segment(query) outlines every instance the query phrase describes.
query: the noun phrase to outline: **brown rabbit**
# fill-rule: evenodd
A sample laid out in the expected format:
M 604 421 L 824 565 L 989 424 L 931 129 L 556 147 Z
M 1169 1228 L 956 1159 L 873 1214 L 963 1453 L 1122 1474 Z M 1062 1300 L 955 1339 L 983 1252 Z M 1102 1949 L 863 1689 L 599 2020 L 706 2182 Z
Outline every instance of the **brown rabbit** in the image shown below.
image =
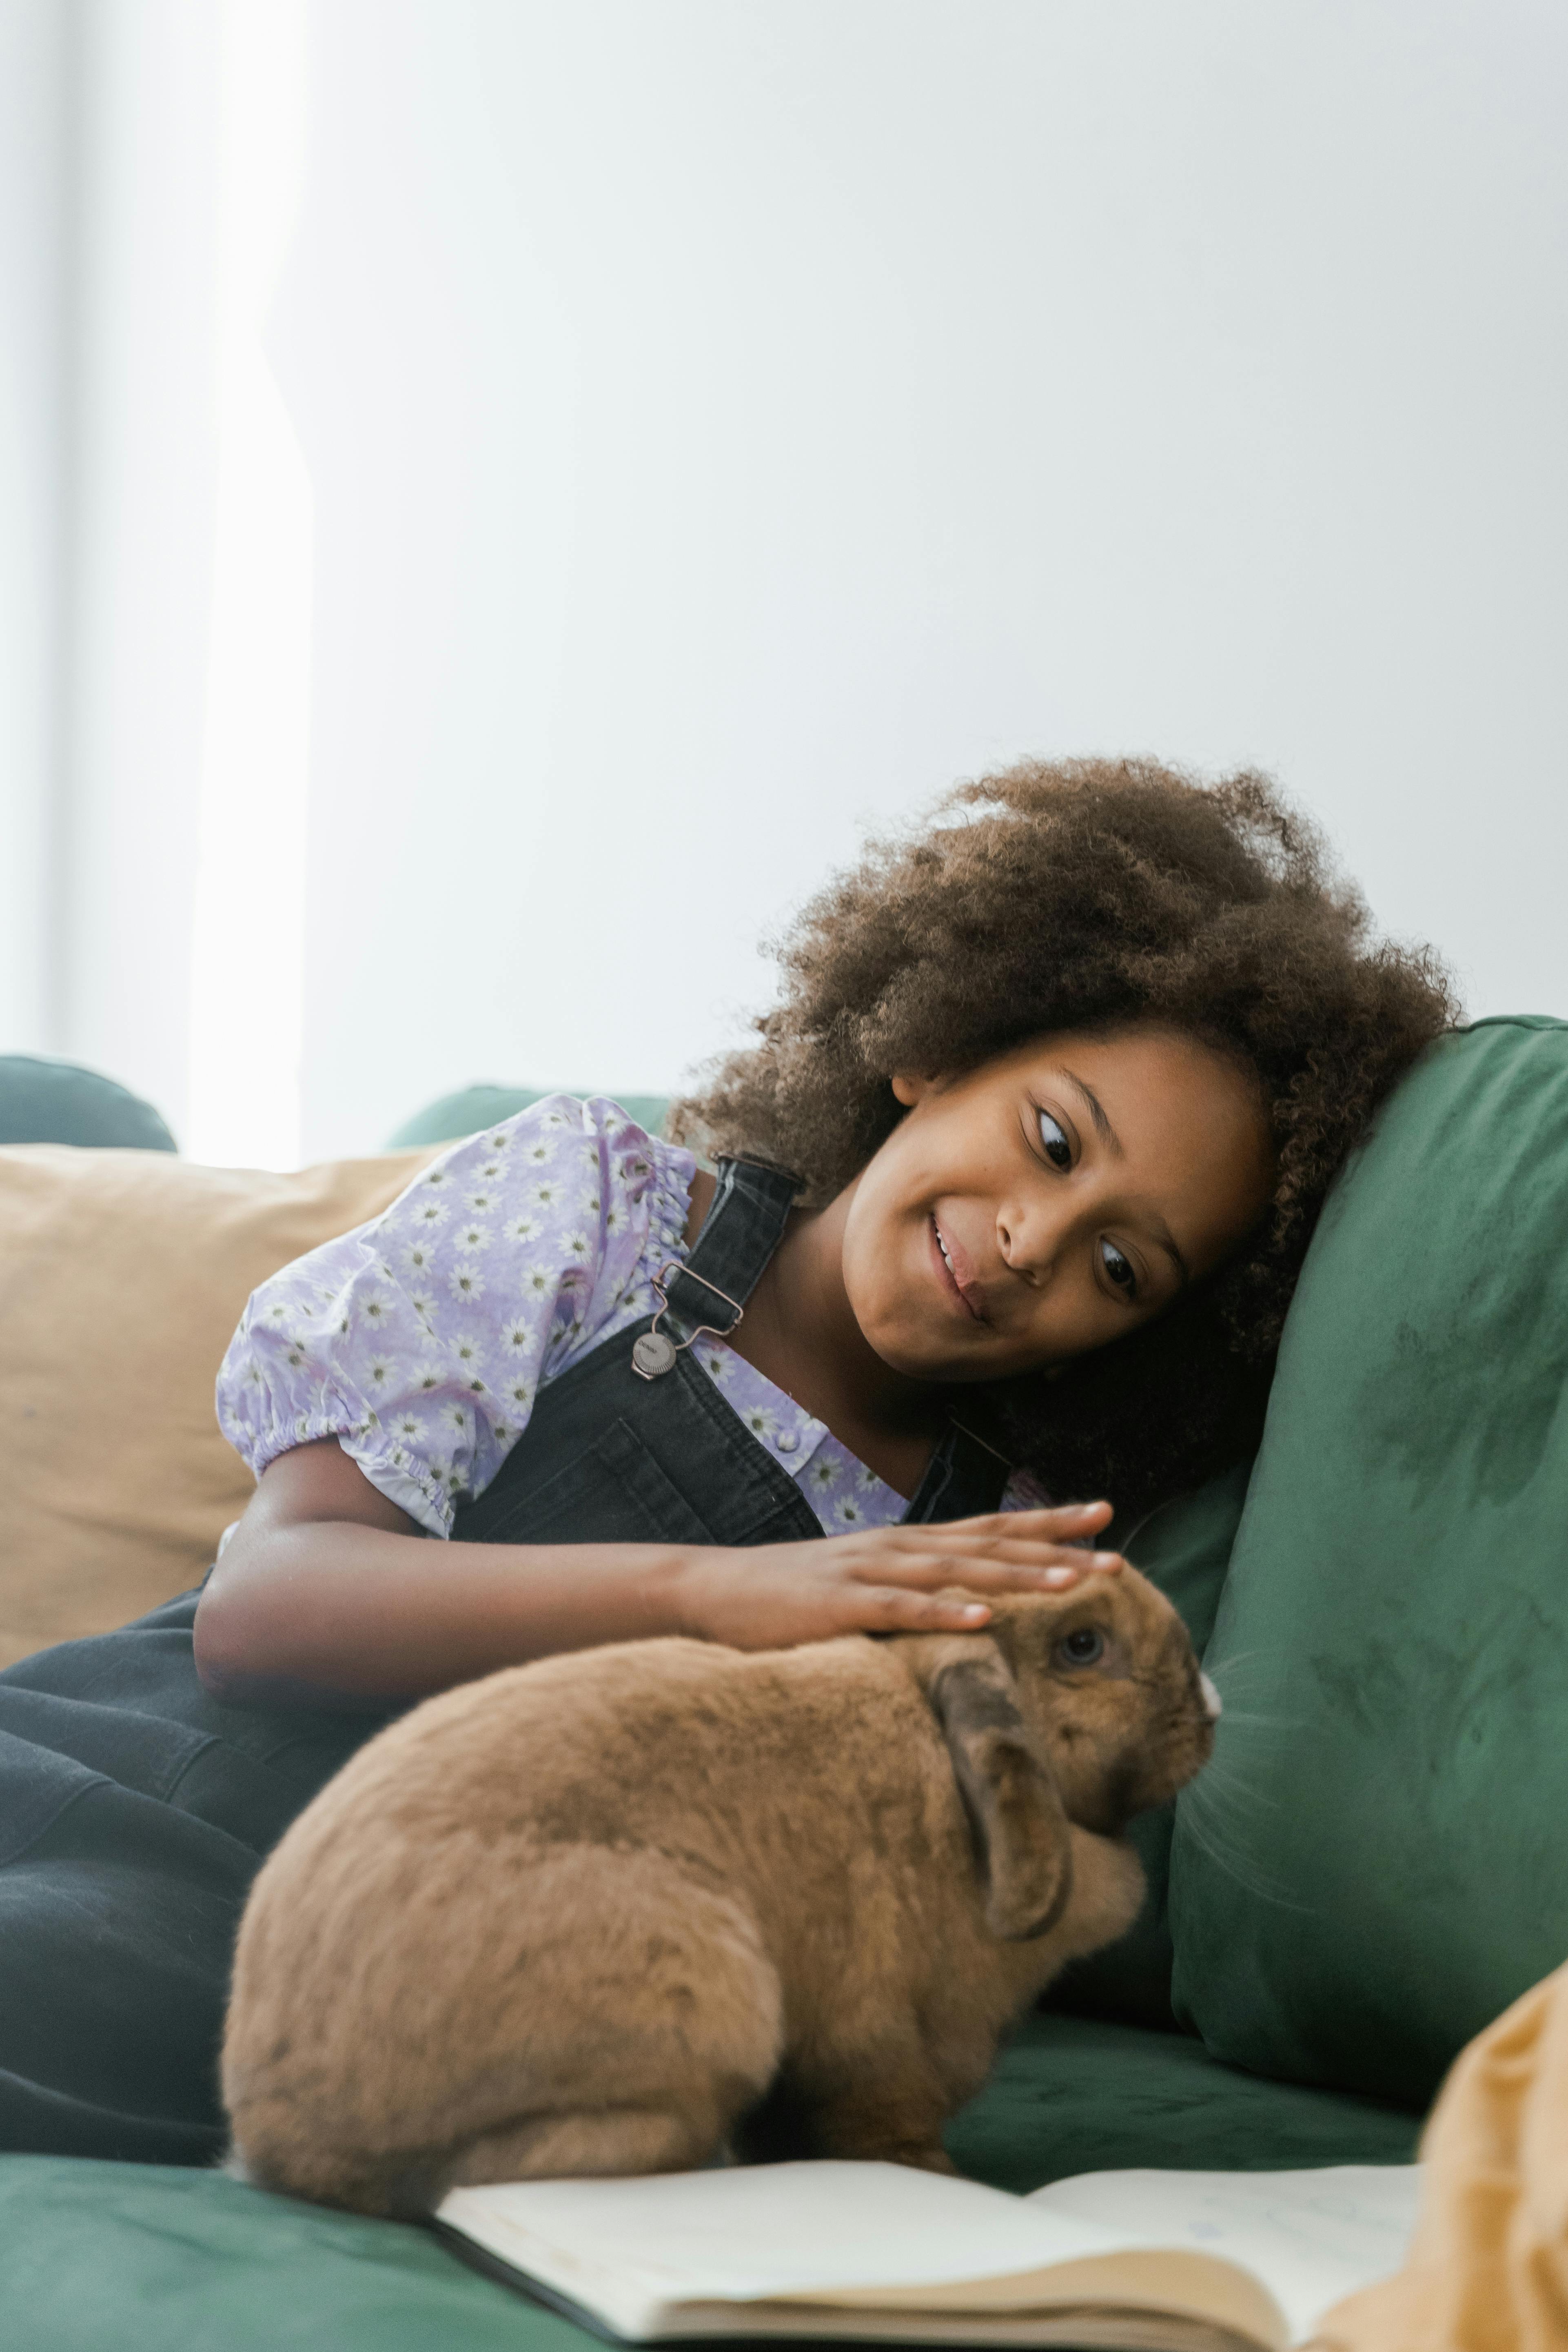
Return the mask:
M 1208 1758 L 1216 1704 L 1170 1603 L 1134 1571 L 1089 1578 L 1066 1596 L 1006 1600 L 975 1635 L 858 1636 L 758 1654 L 675 1638 L 621 1644 L 511 1668 L 426 1702 L 368 1743 L 294 1823 L 258 1878 L 239 1936 L 222 2074 L 238 2162 L 260 2184 L 372 2213 L 424 2212 L 452 2185 L 526 2177 L 695 2168 L 721 2152 L 836 2155 L 950 2168 L 940 2140 L 945 2119 L 984 2082 L 1004 2030 L 1066 1962 L 1121 1935 L 1142 1899 L 1141 1865 L 1120 1833 L 1130 1816 L 1171 1796 Z

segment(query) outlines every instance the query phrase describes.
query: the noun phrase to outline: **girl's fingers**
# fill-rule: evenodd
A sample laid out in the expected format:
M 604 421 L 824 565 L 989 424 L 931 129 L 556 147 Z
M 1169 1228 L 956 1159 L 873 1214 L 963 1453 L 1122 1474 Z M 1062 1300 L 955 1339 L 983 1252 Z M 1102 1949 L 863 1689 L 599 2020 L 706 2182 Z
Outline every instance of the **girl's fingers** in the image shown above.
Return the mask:
M 853 1573 L 869 1584 L 889 1583 L 920 1588 L 955 1583 L 978 1591 L 1021 1591 L 1066 1590 L 1089 1573 L 1114 1573 L 1124 1565 L 1119 1555 L 1083 1553 L 1045 1561 L 1011 1562 L 994 1559 L 956 1559 L 950 1554 L 933 1554 L 923 1557 L 871 1559 Z
M 868 1559 L 861 1567 L 848 1570 L 853 1579 L 872 1590 L 881 1590 L 885 1584 L 915 1588 L 963 1581 L 952 1561 L 936 1554 L 923 1558 Z
M 969 1576 L 990 1565 L 1037 1572 L 1067 1568 L 1075 1577 L 1089 1570 L 1102 1571 L 1120 1570 L 1126 1563 L 1119 1553 L 1000 1538 L 990 1540 L 969 1538 L 942 1543 L 933 1533 L 917 1556 L 937 1556 L 946 1560 L 952 1575 Z M 898 1552 L 889 1559 L 885 1553 L 879 1555 L 891 1574 Z
M 1019 1511 L 1000 1512 L 950 1523 L 953 1529 L 973 1533 L 988 1533 L 1012 1528 L 1066 1539 L 1096 1531 L 1113 1517 L 1112 1504 L 1103 1499 L 1087 1503 L 1048 1507 Z
M 950 1563 L 950 1570 L 958 1580 L 986 1589 L 1027 1591 L 1043 1584 L 1050 1590 L 1064 1589 L 1092 1574 L 1117 1574 L 1127 1565 L 1120 1554 L 1106 1552 L 1074 1552 L 1042 1561 L 1032 1557 L 1004 1557 Z
M 1103 1517 L 1079 1526 L 1048 1524 L 1057 1515 L 1004 1514 L 988 1520 L 967 1520 L 936 1525 L 896 1526 L 876 1530 L 876 1539 L 895 1549 L 904 1544 L 920 1549 L 931 1543 L 967 1551 L 987 1552 L 1003 1544 L 1022 1544 L 1054 1549 L 1089 1545 L 1106 1523 Z M 840 1542 L 858 1539 L 840 1538 Z
M 865 1615 L 857 1611 L 858 1621 L 868 1630 L 932 1629 L 963 1631 L 980 1631 L 990 1619 L 993 1612 L 984 1603 L 885 1586 L 867 1589 Z
M 1123 1562 L 1121 1554 L 1007 1537 L 987 1538 L 963 1537 L 946 1539 L 940 1531 L 928 1531 L 921 1550 L 939 1547 L 942 1555 L 965 1565 L 981 1561 L 1004 1561 L 1024 1567 L 1050 1568 L 1063 1565 L 1081 1569 L 1091 1563 Z

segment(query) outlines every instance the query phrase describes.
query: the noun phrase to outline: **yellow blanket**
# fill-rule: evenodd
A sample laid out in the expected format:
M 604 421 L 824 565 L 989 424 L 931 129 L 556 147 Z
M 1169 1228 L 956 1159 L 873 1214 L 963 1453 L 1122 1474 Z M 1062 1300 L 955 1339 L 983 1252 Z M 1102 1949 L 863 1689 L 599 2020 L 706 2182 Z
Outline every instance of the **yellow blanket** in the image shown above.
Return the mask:
M 1563 1967 L 1523 1996 L 1461 2054 L 1449 2075 L 1424 2137 L 1422 2155 L 1427 2166 L 1421 2217 L 1406 2265 L 1394 2278 L 1343 2301 L 1325 2319 L 1313 2344 L 1327 2352 L 1568 2352 L 1568 1967 Z

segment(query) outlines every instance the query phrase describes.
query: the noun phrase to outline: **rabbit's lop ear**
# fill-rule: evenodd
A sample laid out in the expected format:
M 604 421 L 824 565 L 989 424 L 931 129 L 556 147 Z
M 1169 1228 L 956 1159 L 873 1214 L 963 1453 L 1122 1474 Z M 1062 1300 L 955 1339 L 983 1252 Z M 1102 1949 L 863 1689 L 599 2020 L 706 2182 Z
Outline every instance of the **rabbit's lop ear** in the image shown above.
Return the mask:
M 992 1933 L 1004 1939 L 1027 1939 L 1046 1932 L 1058 1919 L 1072 1888 L 1072 1851 L 1068 1821 L 1053 1777 L 1030 1739 L 1020 1711 L 1015 1684 L 999 1650 L 988 1643 L 975 1645 L 975 1654 L 941 1666 L 929 1685 L 930 1701 L 942 1728 L 959 1790 L 971 1824 L 987 1886 L 985 1916 Z

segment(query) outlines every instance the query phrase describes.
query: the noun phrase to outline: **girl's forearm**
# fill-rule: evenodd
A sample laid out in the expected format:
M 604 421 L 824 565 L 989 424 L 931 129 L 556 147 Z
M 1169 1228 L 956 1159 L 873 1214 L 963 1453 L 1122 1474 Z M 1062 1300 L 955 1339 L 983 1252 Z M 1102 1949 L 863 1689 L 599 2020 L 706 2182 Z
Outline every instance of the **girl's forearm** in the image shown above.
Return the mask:
M 304 1443 L 268 1464 L 200 1600 L 195 1621 L 195 1665 L 209 1694 L 234 1704 L 383 1709 L 542 1655 L 681 1633 L 752 1650 L 860 1633 L 976 1629 L 994 1594 L 1061 1589 L 1093 1570 L 1120 1570 L 1121 1557 L 1076 1549 L 1102 1528 L 1111 1506 L 1100 1503 L 925 1527 L 891 1526 L 746 1549 L 659 1544 L 518 1546 L 434 1542 L 416 1531 L 416 1521 L 370 1483 L 334 1439 Z
M 210 1579 L 195 1616 L 195 1662 L 210 1695 L 233 1704 L 380 1706 L 391 1700 L 417 1697 L 534 1657 L 618 1641 L 682 1632 L 679 1583 L 689 1556 L 681 1547 L 651 1544 L 530 1546 L 451 1544 L 342 1520 L 247 1528 L 242 1524 Z

